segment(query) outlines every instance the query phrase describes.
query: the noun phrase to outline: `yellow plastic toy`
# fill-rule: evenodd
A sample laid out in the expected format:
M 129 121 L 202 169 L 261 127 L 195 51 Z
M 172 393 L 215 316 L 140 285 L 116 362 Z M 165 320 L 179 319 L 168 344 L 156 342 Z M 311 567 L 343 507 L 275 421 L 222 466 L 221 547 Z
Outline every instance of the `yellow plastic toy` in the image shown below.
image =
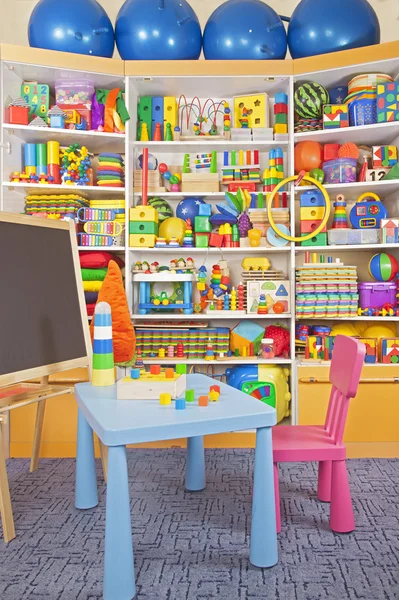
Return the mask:
M 267 212 L 270 225 L 276 234 L 280 237 L 290 242 L 294 242 L 301 243 L 310 240 L 322 232 L 328 221 L 331 209 L 331 202 L 327 191 L 323 185 L 315 179 L 309 176 L 305 175 L 304 176 L 302 171 L 299 175 L 292 176 L 280 181 L 270 194 L 267 201 Z M 272 204 L 276 195 L 282 187 L 293 182 L 298 182 L 298 179 L 314 185 L 318 188 L 324 197 L 325 207 L 324 217 L 321 222 L 318 228 L 307 235 L 299 237 L 291 236 L 285 234 L 278 229 L 274 221 L 272 213 Z
M 248 257 L 243 260 L 241 264 L 242 268 L 246 271 L 253 270 L 267 270 L 270 268 L 271 264 L 268 258 L 264 257 Z
M 180 218 L 174 217 L 170 217 L 162 222 L 159 228 L 159 236 L 165 238 L 168 243 L 171 238 L 176 238 L 181 246 L 185 235 L 186 227 L 186 222 Z

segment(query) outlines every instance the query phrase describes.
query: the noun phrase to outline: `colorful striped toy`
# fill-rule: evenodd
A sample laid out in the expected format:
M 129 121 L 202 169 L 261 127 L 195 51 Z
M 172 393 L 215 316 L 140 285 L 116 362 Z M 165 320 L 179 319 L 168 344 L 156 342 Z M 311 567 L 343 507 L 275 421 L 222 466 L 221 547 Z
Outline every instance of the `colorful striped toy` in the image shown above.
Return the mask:
M 112 336 L 112 322 L 111 309 L 109 304 L 105 302 L 100 302 L 95 306 L 94 319 L 93 359 L 92 382 L 92 386 L 109 386 L 115 384 L 115 371 Z

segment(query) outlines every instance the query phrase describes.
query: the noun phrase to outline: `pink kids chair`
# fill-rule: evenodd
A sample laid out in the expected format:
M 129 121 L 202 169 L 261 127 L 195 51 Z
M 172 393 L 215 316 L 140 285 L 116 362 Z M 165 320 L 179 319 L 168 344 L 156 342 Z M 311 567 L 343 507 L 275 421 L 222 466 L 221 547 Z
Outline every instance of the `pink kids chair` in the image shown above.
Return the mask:
M 281 530 L 278 472 L 278 462 L 305 462 L 318 461 L 318 499 L 330 503 L 330 526 L 333 531 L 341 533 L 354 531 L 355 524 L 346 465 L 346 447 L 342 442 L 350 399 L 356 396 L 365 354 L 365 345 L 350 337 L 338 335 L 335 340 L 329 378 L 332 385 L 326 420 L 324 426 L 277 426 L 273 428 L 273 452 L 277 532 Z

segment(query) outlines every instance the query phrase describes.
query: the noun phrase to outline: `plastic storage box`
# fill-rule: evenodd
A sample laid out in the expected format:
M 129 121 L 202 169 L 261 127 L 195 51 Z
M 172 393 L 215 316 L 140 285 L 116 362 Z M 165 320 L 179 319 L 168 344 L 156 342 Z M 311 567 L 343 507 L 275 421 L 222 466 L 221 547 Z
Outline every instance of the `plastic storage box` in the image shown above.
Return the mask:
M 56 100 L 56 105 L 79 105 L 77 104 L 91 105 L 93 95 L 95 90 L 93 81 L 81 78 L 75 78 L 73 79 L 63 79 L 57 80 L 55 84 Z
M 375 124 L 377 121 L 377 108 L 376 99 L 361 99 L 352 101 L 348 104 L 349 108 L 349 118 L 350 126 L 359 126 Z
M 352 158 L 338 158 L 336 159 L 330 160 L 323 163 L 322 168 L 325 174 L 325 183 L 337 184 L 338 183 L 352 183 L 356 182 L 357 174 L 357 160 Z
M 380 229 L 333 229 L 328 231 L 328 245 L 347 245 L 370 244 L 376 244 L 380 243 Z
M 370 308 L 382 308 L 383 305 L 387 303 L 394 305 L 396 304 L 396 282 L 365 282 L 359 283 L 358 287 L 360 296 L 359 302 L 361 309 Z

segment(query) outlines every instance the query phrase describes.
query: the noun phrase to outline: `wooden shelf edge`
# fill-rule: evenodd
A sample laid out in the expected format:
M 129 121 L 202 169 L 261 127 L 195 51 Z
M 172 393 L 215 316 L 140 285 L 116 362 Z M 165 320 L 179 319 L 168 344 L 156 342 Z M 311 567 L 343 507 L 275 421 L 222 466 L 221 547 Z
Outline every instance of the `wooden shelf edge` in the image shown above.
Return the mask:
M 132 76 L 230 76 L 262 76 L 266 77 L 285 76 L 291 76 L 294 74 L 293 67 L 293 63 L 292 59 L 270 61 L 256 60 L 240 60 L 236 61 L 222 60 L 199 60 L 155 61 L 125 61 L 125 76 Z
M 351 66 L 355 67 L 362 64 L 392 59 L 396 59 L 399 55 L 399 40 L 395 41 L 337 52 L 298 59 L 293 61 L 294 76 L 305 74 L 310 74 L 322 71 L 342 68 Z
M 55 51 L 16 45 L 2 43 L 0 49 L 2 61 L 13 62 L 35 65 L 46 67 L 50 67 L 100 73 L 108 75 L 115 75 L 123 77 L 125 73 L 124 63 L 122 60 L 114 58 L 107 58 Z

